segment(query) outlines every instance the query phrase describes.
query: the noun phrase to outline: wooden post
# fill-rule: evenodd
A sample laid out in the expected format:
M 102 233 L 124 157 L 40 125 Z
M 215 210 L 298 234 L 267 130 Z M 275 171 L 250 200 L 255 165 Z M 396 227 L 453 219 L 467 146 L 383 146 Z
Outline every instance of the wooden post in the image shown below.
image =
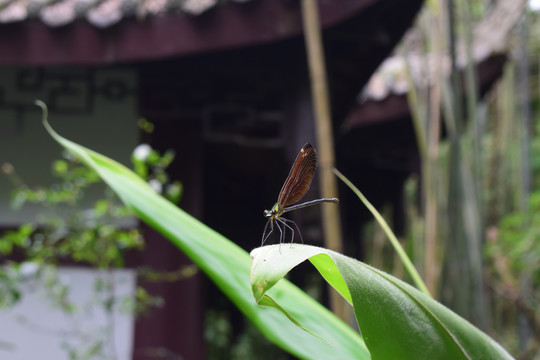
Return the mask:
M 302 12 L 305 40 L 311 80 L 311 89 L 314 107 L 316 137 L 319 156 L 319 166 L 320 192 L 322 197 L 337 197 L 337 181 L 332 171 L 335 165 L 335 160 L 332 125 L 326 73 L 318 9 L 316 0 L 302 0 Z M 340 222 L 339 207 L 331 204 L 326 204 L 322 206 L 323 222 L 325 245 L 330 249 L 339 252 L 343 251 Z M 332 290 L 330 294 L 330 305 L 334 313 L 339 317 L 345 320 L 344 308 L 344 301 L 338 293 Z

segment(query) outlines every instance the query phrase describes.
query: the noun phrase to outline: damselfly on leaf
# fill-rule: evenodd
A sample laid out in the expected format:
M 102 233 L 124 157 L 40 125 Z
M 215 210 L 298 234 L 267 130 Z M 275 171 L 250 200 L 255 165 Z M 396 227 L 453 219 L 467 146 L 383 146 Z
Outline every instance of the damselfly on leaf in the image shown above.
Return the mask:
M 292 238 L 291 243 L 294 239 L 294 229 L 288 224 L 292 224 L 298 231 L 302 239 L 298 226 L 291 220 L 280 217 L 286 212 L 324 202 L 332 202 L 336 203 L 340 200 L 336 198 L 323 198 L 310 201 L 299 204 L 295 204 L 303 198 L 309 189 L 317 166 L 317 153 L 314 147 L 308 143 L 302 147 L 285 181 L 279 194 L 278 199 L 274 206 L 269 210 L 264 210 L 264 216 L 269 219 L 263 231 L 262 244 L 265 242 L 273 231 L 275 223 L 280 233 L 280 243 L 282 242 L 287 228 L 292 231 Z M 270 224 L 270 230 L 267 234 L 268 224 Z M 283 225 L 283 228 L 279 225 Z

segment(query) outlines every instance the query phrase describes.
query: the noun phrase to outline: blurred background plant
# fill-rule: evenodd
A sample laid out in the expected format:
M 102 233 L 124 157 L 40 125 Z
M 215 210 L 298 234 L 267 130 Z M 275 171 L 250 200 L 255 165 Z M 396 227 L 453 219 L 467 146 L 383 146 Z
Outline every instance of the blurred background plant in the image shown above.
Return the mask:
M 2 165 L 2 173 L 10 179 L 14 187 L 11 196 L 14 210 L 20 209 L 27 204 L 38 204 L 42 210 L 35 221 L 6 232 L 0 238 L 0 258 L 6 259 L 0 269 L 0 311 L 9 309 L 21 302 L 23 294 L 29 289 L 44 289 L 45 296 L 50 305 L 72 319 L 73 331 L 68 335 L 58 334 L 63 348 L 70 359 L 116 359 L 113 337 L 114 313 L 130 314 L 136 317 L 145 314 L 153 307 L 163 306 L 163 300 L 147 292 L 144 287 L 137 285 L 133 294 L 120 294 L 117 289 L 119 278 L 112 270 L 126 267 L 126 255 L 131 252 L 144 250 L 145 243 L 134 216 L 101 181 L 98 175 L 64 151 L 62 159 L 52 162 L 52 172 L 57 182 L 49 186 L 29 186 L 18 176 L 15 168 L 9 162 Z M 148 181 L 151 187 L 174 203 L 178 203 L 182 195 L 181 183 L 169 179 L 165 171 L 174 159 L 174 153 L 170 151 L 161 154 L 146 144 L 138 145 L 132 155 L 133 166 L 137 174 Z M 100 270 L 93 287 L 93 294 L 83 304 L 73 301 L 70 291 L 70 283 L 59 274 L 60 265 L 76 265 Z M 198 270 L 192 265 L 170 272 L 164 272 L 140 266 L 136 269 L 137 277 L 148 282 L 178 281 L 194 274 Z M 78 314 L 92 307 L 98 307 L 108 315 L 106 325 L 92 331 L 78 323 Z M 20 322 L 35 330 L 44 327 L 28 318 L 20 318 Z M 151 125 L 143 119 L 138 122 L 143 130 L 151 131 Z M 9 349 L 9 344 L 5 343 L 4 348 Z
M 396 51 L 394 58 L 403 59 L 404 67 L 397 76 L 407 81 L 407 93 L 417 139 L 422 171 L 420 177 L 410 177 L 404 190 L 408 219 L 407 230 L 402 239 L 407 250 L 435 297 L 491 335 L 519 359 L 540 359 L 540 272 L 540 240 L 538 211 L 540 206 L 540 60 L 538 56 L 540 48 L 540 15 L 533 2 L 519 1 L 515 9 L 519 11 L 517 24 L 508 30 L 510 38 L 507 61 L 501 78 L 489 92 L 481 96 L 478 81 L 476 51 L 492 39 L 482 41 L 481 31 L 503 26 L 509 11 L 500 11 L 500 19 L 493 18 L 489 27 L 486 18 L 499 5 L 504 8 L 504 1 L 435 0 L 427 2 L 415 25 Z M 366 226 L 368 261 L 398 276 L 403 274 L 402 264 L 395 257 L 378 226 Z M 392 208 L 382 210 L 386 219 L 391 219 Z M 422 81 L 417 82 L 420 71 Z

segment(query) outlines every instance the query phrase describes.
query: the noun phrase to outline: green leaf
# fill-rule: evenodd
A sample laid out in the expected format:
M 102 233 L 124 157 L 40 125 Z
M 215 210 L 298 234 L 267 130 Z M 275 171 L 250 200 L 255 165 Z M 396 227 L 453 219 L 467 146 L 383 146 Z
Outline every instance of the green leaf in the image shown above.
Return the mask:
M 67 162 L 64 160 L 58 160 L 53 163 L 53 169 L 54 173 L 60 175 L 64 174 L 68 171 L 69 167 Z
M 92 168 L 141 219 L 164 235 L 196 263 L 221 290 L 260 330 L 271 341 L 298 357 L 309 359 L 369 359 L 369 354 L 362 339 L 356 332 L 321 305 L 288 281 L 282 281 L 273 288 L 273 298 L 291 311 L 291 315 L 318 335 L 328 340 L 332 345 L 299 329 L 279 312 L 257 305 L 251 294 L 249 274 L 251 262 L 249 255 L 237 245 L 203 224 L 155 193 L 145 182 L 124 166 L 97 153 L 74 143 L 60 136 L 44 121 L 45 126 L 53 138 L 60 144 L 78 157 L 88 166 Z
M 358 324 L 373 359 L 512 359 L 510 355 L 498 344 L 471 324 L 428 296 L 406 283 L 392 276 L 356 260 L 326 249 L 305 245 L 296 244 L 292 245 L 273 245 L 255 249 L 250 253 L 253 259 L 251 279 L 253 295 L 257 301 L 263 301 L 268 294 L 274 295 L 283 278 L 291 269 L 305 260 L 309 260 L 326 280 L 346 299 L 353 304 Z M 294 305 L 281 305 L 289 314 L 304 305 L 299 303 Z M 302 319 L 296 318 L 297 322 L 316 333 L 317 331 L 304 323 Z

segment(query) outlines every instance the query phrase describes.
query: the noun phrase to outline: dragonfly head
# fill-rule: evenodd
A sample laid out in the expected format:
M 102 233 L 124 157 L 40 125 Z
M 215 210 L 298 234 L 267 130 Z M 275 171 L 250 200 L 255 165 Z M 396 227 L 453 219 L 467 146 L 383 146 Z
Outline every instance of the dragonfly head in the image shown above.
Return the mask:
M 269 218 L 276 218 L 280 216 L 283 212 L 283 207 L 278 203 L 276 203 L 272 208 L 271 210 L 264 210 L 264 217 Z

